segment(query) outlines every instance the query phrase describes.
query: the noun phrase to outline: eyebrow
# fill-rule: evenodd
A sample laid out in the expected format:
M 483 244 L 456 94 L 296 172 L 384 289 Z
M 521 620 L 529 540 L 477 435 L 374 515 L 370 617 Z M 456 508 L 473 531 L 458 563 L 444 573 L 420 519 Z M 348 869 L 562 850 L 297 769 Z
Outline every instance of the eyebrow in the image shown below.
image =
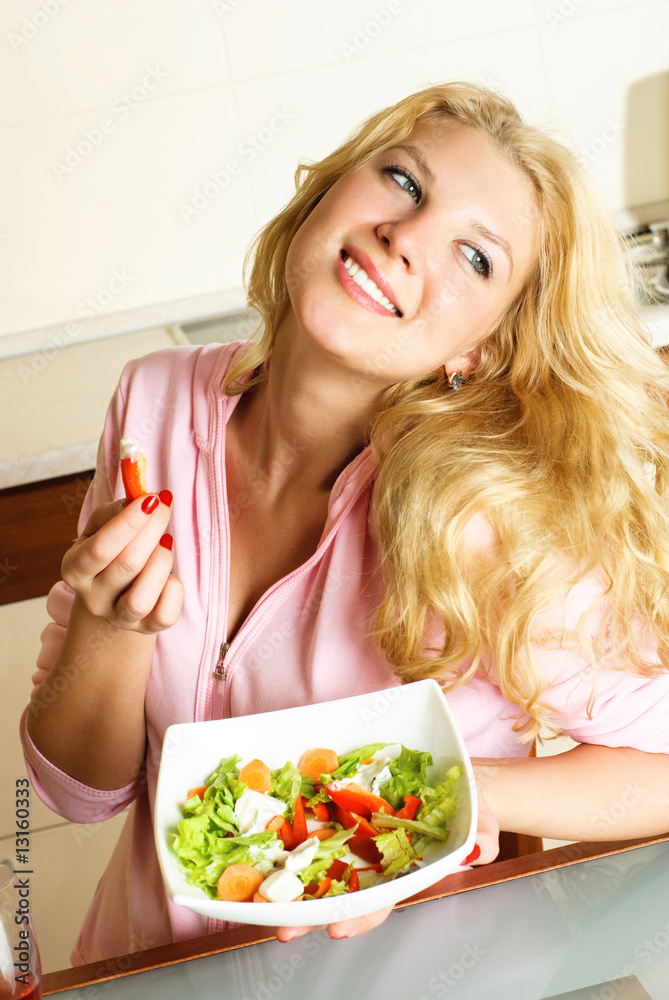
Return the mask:
M 419 148 L 411 144 L 398 144 L 393 148 L 403 150 L 409 154 L 414 160 L 423 174 L 431 184 L 436 183 L 436 178 Z
M 511 275 L 513 275 L 514 267 L 513 250 L 510 244 L 504 238 L 488 229 L 488 228 L 476 220 L 470 220 L 470 227 L 483 238 L 492 242 L 501 248 L 507 257 L 509 263 Z

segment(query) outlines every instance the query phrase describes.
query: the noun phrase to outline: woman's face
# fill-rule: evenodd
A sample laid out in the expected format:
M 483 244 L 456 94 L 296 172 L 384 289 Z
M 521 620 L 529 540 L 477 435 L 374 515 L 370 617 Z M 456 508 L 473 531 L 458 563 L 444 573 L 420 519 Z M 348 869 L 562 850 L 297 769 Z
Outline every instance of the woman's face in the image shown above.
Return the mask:
M 472 127 L 450 122 L 423 122 L 416 127 L 406 143 L 377 154 L 367 165 L 339 179 L 318 203 L 293 238 L 287 258 L 286 277 L 292 308 L 287 319 L 296 329 L 350 371 L 390 384 L 426 374 L 445 364 L 448 371 L 471 368 L 470 358 L 493 324 L 519 293 L 536 259 L 536 197 L 531 181 L 487 138 Z

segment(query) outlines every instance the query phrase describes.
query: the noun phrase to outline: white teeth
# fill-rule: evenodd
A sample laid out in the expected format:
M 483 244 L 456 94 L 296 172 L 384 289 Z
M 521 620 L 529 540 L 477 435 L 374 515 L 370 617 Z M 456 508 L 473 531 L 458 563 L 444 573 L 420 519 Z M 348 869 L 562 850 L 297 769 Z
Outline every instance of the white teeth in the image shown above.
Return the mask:
M 362 288 L 376 301 L 393 314 L 399 316 L 400 312 L 390 301 L 366 273 L 363 268 L 348 255 L 344 263 L 352 279 Z

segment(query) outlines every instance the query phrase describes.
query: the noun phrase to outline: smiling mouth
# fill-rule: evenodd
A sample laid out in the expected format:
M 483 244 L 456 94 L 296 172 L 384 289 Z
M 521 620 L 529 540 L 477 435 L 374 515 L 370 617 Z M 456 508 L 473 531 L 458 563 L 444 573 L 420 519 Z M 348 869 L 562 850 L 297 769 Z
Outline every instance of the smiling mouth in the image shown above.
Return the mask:
M 343 250 L 341 252 L 341 258 L 348 273 L 352 280 L 376 302 L 387 310 L 394 316 L 401 317 L 402 313 L 388 298 L 375 283 L 357 261 L 356 261 Z

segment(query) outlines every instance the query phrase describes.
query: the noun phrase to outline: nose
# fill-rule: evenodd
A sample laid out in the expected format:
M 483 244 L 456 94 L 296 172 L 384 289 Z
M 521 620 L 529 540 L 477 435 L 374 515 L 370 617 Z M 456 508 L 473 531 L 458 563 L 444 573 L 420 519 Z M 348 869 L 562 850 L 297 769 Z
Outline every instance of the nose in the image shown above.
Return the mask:
M 377 228 L 377 236 L 386 247 L 389 255 L 400 260 L 409 273 L 420 273 L 425 265 L 425 255 L 427 243 L 424 220 L 420 219 L 417 212 L 413 214 L 395 222 L 387 222 L 380 224 Z

